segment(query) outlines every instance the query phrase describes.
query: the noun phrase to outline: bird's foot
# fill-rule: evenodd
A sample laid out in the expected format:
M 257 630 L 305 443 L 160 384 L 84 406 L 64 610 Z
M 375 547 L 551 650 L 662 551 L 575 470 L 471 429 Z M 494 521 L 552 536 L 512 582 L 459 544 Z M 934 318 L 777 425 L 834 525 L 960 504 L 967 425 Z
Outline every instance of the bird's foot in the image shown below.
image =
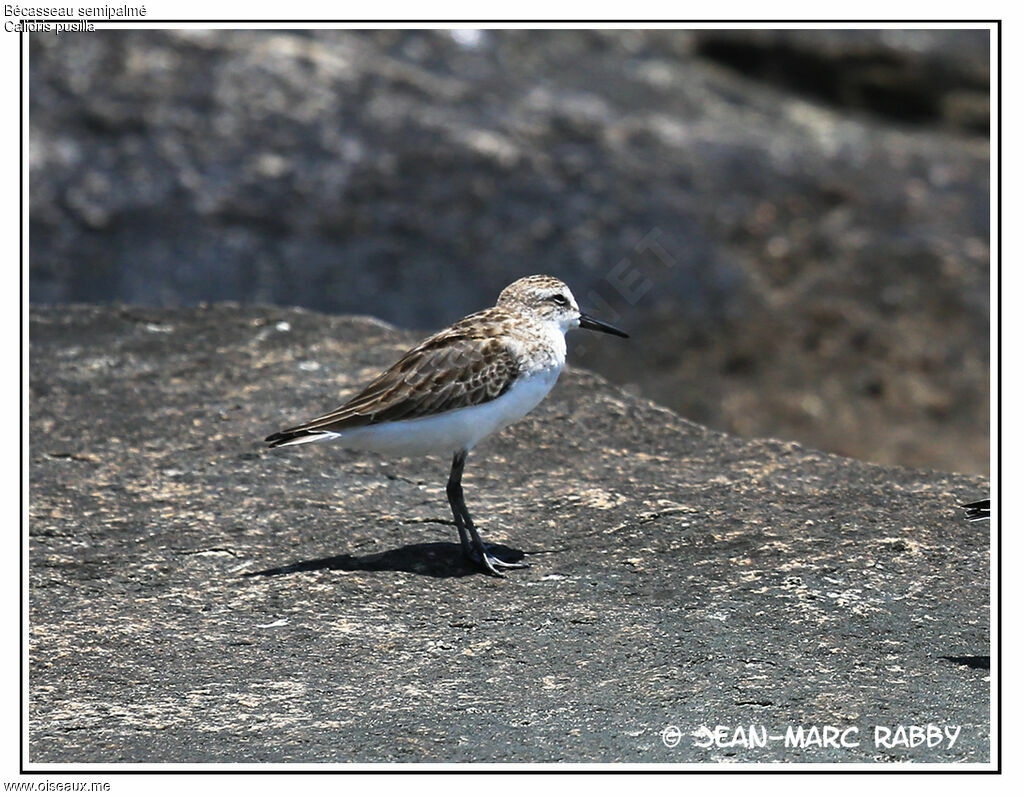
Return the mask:
M 530 567 L 530 564 L 525 562 L 507 562 L 489 553 L 493 546 L 489 545 L 484 545 L 482 550 L 474 550 L 469 558 L 484 569 L 485 572 L 497 577 L 504 577 L 503 569 L 520 569 Z

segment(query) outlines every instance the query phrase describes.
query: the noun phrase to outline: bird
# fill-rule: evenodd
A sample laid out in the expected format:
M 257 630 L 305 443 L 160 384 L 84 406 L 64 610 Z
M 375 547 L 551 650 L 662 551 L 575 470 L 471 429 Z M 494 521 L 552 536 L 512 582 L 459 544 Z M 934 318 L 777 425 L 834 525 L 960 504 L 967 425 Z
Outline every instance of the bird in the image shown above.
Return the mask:
M 549 394 L 567 361 L 566 333 L 578 327 L 627 338 L 629 334 L 582 311 L 566 283 L 549 275 L 532 275 L 516 280 L 502 290 L 494 306 L 469 315 L 422 341 L 340 407 L 306 422 L 266 436 L 270 449 L 335 439 L 347 448 L 400 456 L 436 454 L 452 457 L 446 493 L 460 540 L 462 554 L 484 573 L 501 578 L 504 570 L 526 567 L 527 563 L 502 561 L 484 544 L 465 503 L 462 480 L 468 454 L 481 440 L 526 416 Z
M 964 519 L 973 522 L 989 520 L 991 516 L 991 499 L 980 499 L 972 502 L 961 504 L 960 508 L 965 510 Z

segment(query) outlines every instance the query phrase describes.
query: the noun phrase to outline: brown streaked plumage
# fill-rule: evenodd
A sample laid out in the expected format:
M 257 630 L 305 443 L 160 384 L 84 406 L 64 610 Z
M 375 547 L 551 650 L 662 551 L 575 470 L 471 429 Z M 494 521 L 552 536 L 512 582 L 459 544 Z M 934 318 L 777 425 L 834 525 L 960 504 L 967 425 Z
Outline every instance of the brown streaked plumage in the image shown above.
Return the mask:
M 297 438 L 392 421 L 409 420 L 484 403 L 502 396 L 512 385 L 521 370 L 517 358 L 499 334 L 514 321 L 512 314 L 496 307 L 472 315 L 437 333 L 408 352 L 397 362 L 377 377 L 358 394 L 337 409 L 303 424 L 283 430 L 266 438 L 272 447 L 283 445 Z
M 405 455 L 435 452 L 453 455 L 447 492 L 464 555 L 492 575 L 501 575 L 500 570 L 527 565 L 502 561 L 487 551 L 466 508 L 460 481 L 467 454 L 478 441 L 527 414 L 551 390 L 566 361 L 565 332 L 577 326 L 629 337 L 624 333 L 581 312 L 567 286 L 553 277 L 538 275 L 517 280 L 502 291 L 495 306 L 470 315 L 422 342 L 341 407 L 307 422 L 267 436 L 270 447 L 292 446 L 320 439 L 337 438 L 355 448 Z

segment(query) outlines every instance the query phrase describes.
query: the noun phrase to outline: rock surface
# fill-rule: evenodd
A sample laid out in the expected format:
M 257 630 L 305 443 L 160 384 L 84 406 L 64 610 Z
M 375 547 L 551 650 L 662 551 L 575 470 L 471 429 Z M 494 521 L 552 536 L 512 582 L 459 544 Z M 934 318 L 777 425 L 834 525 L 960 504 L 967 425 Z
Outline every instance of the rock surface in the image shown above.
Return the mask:
M 323 444 L 272 452 L 260 447 L 263 435 L 333 404 L 414 342 L 412 336 L 365 317 L 336 318 L 300 310 L 222 305 L 179 311 L 93 306 L 38 308 L 31 312 L 30 763 L 68 762 L 856 762 L 981 762 L 989 760 L 989 528 L 964 522 L 955 504 L 988 493 L 985 479 L 871 465 L 772 440 L 743 440 L 707 430 L 584 371 L 569 371 L 533 415 L 474 450 L 467 469 L 466 495 L 487 539 L 524 554 L 533 567 L 498 580 L 467 569 L 460 560 L 442 489 L 448 464 L 440 459 L 386 461 Z M 691 734 L 704 726 L 756 724 L 782 734 L 788 725 L 859 727 L 859 748 L 700 748 Z M 873 725 L 961 725 L 955 746 L 879 749 L 873 744 Z M 665 746 L 661 731 L 672 724 L 683 733 L 678 747 Z
M 32 302 L 125 302 L 169 306 L 221 300 L 297 305 L 334 313 L 368 313 L 405 327 L 436 328 L 492 303 L 503 286 L 526 273 L 552 273 L 566 280 L 584 302 L 650 341 L 627 360 L 607 359 L 602 347 L 580 346 L 578 362 L 706 425 L 746 437 L 774 436 L 877 462 L 987 474 L 989 453 L 989 249 L 988 34 L 984 31 L 281 31 L 98 31 L 88 36 L 30 36 Z

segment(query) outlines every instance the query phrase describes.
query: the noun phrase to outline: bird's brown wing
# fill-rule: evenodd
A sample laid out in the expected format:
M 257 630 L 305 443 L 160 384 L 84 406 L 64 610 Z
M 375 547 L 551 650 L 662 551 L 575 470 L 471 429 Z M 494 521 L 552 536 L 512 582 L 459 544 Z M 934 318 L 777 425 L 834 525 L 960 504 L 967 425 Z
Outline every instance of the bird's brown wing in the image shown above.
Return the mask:
M 394 421 L 410 420 L 495 400 L 509 389 L 518 375 L 518 361 L 504 342 L 491 336 L 478 334 L 456 326 L 434 336 L 407 353 L 395 364 L 379 376 L 357 395 L 337 409 L 301 425 L 284 430 L 266 438 L 273 445 L 281 445 L 308 436 Z

